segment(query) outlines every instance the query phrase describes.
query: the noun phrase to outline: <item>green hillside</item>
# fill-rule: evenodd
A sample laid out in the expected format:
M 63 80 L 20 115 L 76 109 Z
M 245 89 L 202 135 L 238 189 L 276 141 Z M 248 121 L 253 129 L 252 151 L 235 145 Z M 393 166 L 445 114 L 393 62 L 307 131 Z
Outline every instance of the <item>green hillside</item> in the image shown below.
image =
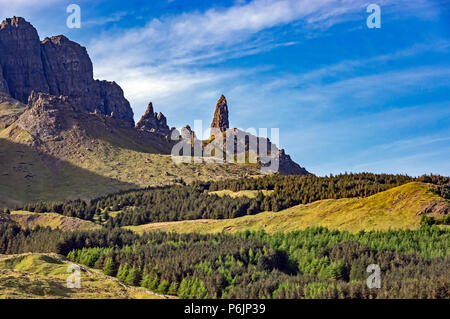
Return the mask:
M 277 212 L 265 212 L 232 219 L 220 220 L 209 219 L 159 223 L 154 223 L 136 226 L 127 227 L 138 232 L 151 231 L 172 231 L 182 233 L 196 232 L 201 233 L 235 232 L 239 231 L 264 229 L 268 233 L 293 231 L 315 226 L 323 226 L 328 228 L 356 232 L 363 230 L 413 229 L 419 227 L 422 212 L 428 208 L 430 215 L 439 215 L 439 211 L 449 207 L 449 202 L 434 193 L 432 185 L 419 182 L 413 182 L 364 198 L 336 199 L 321 200 L 305 205 L 300 205 Z
M 0 255 L 0 299 L 20 299 L 24 298 L 29 299 L 37 298 L 42 299 L 68 298 L 81 299 L 128 299 L 132 298 L 145 299 L 157 299 L 164 298 L 164 296 L 152 293 L 147 289 L 131 287 L 122 283 L 111 277 L 104 275 L 99 271 L 93 270 L 83 266 L 81 268 L 81 288 L 67 288 L 67 278 L 71 275 L 67 271 L 69 263 L 56 254 L 39 254 L 6 255 Z

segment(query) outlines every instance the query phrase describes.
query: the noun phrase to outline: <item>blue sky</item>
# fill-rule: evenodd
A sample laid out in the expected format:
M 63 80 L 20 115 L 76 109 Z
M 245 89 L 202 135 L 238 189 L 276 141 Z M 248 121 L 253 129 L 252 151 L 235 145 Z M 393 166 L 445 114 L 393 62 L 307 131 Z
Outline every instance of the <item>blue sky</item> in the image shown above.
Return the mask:
M 24 17 L 36 27 L 41 37 L 63 34 L 85 46 L 93 60 L 95 78 L 114 80 L 122 86 L 138 120 L 151 99 L 156 109 L 166 115 L 170 126 L 180 127 L 199 119 L 209 127 L 217 100 L 223 92 L 229 103 L 231 126 L 242 128 L 278 127 L 280 131 L 280 145 L 299 163 L 313 173 L 320 175 L 364 171 L 420 175 L 426 172 L 450 176 L 450 1 L 403 1 L 267 0 L 209 1 L 204 0 L 98 1 L 17 0 L 12 4 L 8 1 L 0 0 L 1 19 L 15 15 Z M 81 6 L 81 29 L 68 29 L 66 8 L 71 2 Z M 381 6 L 381 29 L 368 29 L 366 8 L 371 2 Z

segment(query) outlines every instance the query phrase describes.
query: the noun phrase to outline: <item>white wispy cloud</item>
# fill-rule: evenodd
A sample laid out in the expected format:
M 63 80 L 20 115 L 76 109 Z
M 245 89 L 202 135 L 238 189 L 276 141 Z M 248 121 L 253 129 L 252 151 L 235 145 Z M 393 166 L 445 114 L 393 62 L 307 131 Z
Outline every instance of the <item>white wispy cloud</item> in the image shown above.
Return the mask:
M 126 16 L 128 15 L 128 12 L 124 11 L 119 11 L 121 12 L 116 12 L 108 16 L 93 18 L 86 21 L 83 21 L 83 27 L 89 27 L 103 25 L 113 22 L 117 22 L 121 20 Z
M 225 8 L 212 8 L 203 12 L 193 12 L 153 19 L 143 27 L 128 30 L 108 36 L 102 35 L 102 39 L 97 39 L 90 45 L 92 53 L 99 57 L 115 55 L 122 55 L 132 48 L 141 54 L 133 54 L 133 63 L 183 64 L 210 61 L 215 58 L 237 52 L 241 53 L 263 47 L 277 41 L 273 36 L 265 37 L 259 32 L 301 20 L 311 24 L 316 24 L 332 18 L 338 15 L 342 15 L 362 9 L 362 2 L 353 0 L 340 1 L 332 0 L 255 0 L 248 3 Z
M 216 65 L 224 61 L 271 50 L 281 46 L 297 45 L 302 42 L 301 35 L 294 41 L 285 39 L 277 34 L 278 28 L 288 25 L 300 23 L 302 30 L 319 27 L 327 28 L 356 16 L 360 19 L 361 12 L 365 12 L 366 3 L 358 0 L 255 0 L 248 2 L 236 2 L 232 7 L 214 7 L 205 11 L 196 11 L 154 18 L 143 26 L 119 31 L 115 29 L 113 33 L 102 33 L 100 37 L 93 39 L 88 46 L 89 51 L 94 62 L 94 71 L 97 78 L 116 80 L 124 89 L 126 95 L 135 107 L 143 107 L 148 99 L 165 100 L 169 95 L 182 94 L 190 89 L 194 90 L 209 83 L 221 87 L 218 83 L 229 80 L 234 76 L 240 76 L 247 70 L 224 70 L 217 67 L 214 72 L 209 69 L 207 65 Z M 415 53 L 423 49 L 419 47 L 403 52 L 396 52 L 397 56 L 385 55 L 359 61 L 347 61 L 300 75 L 287 75 L 274 81 L 269 85 L 282 86 L 287 82 L 300 84 L 321 76 L 328 76 L 360 67 L 364 64 L 389 60 Z M 315 90 L 312 86 L 303 98 L 317 100 Z M 401 7 L 401 2 L 382 0 L 379 4 L 388 7 L 393 3 Z M 139 115 L 144 109 L 137 109 L 135 113 Z M 242 88 L 246 83 L 239 83 Z
M 203 12 L 197 11 L 153 19 L 144 26 L 101 35 L 101 37 L 93 39 L 88 46 L 89 51 L 94 63 L 94 71 L 97 78 L 116 80 L 123 88 L 127 98 L 131 101 L 137 115 L 144 111 L 144 107 L 149 99 L 171 103 L 170 95 L 182 95 L 187 91 L 194 91 L 200 89 L 211 92 L 214 85 L 218 91 L 223 86 L 219 83 L 253 73 L 252 70 L 227 70 L 218 68 L 211 70 L 204 65 L 216 64 L 226 60 L 271 50 L 278 47 L 294 45 L 299 42 L 290 40 L 286 41 L 270 32 L 266 32 L 299 20 L 311 24 L 317 24 L 322 21 L 360 9 L 361 5 L 360 1 L 310 0 L 255 0 L 248 2 L 237 2 L 231 7 L 212 8 Z

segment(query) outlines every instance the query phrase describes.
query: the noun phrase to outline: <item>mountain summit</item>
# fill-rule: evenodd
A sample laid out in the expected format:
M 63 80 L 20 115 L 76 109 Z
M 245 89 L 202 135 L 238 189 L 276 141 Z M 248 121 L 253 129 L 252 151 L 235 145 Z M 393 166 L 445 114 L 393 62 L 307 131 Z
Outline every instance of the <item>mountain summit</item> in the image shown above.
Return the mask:
M 68 97 L 71 104 L 82 110 L 92 112 L 96 110 L 105 115 L 111 115 L 125 122 L 130 126 L 134 126 L 133 112 L 129 103 L 125 98 L 122 90 L 119 85 L 113 82 L 94 80 L 92 63 L 85 48 L 62 35 L 46 38 L 41 42 L 35 28 L 22 17 L 13 17 L 2 22 L 0 26 L 0 91 L 23 103 L 27 103 L 28 98 L 32 91 L 46 93 L 57 96 L 63 95 Z

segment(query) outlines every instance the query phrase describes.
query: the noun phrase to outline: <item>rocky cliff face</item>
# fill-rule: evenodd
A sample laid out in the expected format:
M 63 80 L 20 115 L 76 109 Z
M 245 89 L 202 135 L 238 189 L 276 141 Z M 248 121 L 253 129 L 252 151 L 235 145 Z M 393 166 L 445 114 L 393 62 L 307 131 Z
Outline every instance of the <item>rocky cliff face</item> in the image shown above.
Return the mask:
M 153 106 L 152 102 L 150 102 L 145 113 L 144 114 L 136 125 L 137 129 L 150 132 L 154 132 L 165 136 L 169 136 L 171 131 L 167 124 L 167 120 L 165 116 L 161 112 L 159 113 L 154 112 Z
M 220 132 L 222 132 L 226 131 L 229 127 L 228 112 L 228 108 L 226 99 L 224 95 L 222 95 L 218 101 L 216 107 L 212 123 L 211 122 L 211 127 L 212 131 L 220 130 Z
M 3 77 L 6 81 L 9 89 L 8 93 L 14 98 L 26 104 L 29 95 L 33 89 L 37 91 L 48 93 L 49 89 L 43 69 L 41 57 L 41 44 L 36 29 L 22 18 L 14 18 L 4 20 L 0 26 L 0 64 L 3 70 Z
M 133 113 L 129 103 L 124 97 L 122 89 L 114 82 L 94 80 L 92 63 L 85 48 L 61 35 L 45 39 L 41 42 L 35 28 L 22 18 L 16 17 L 4 20 L 0 26 L 0 90 L 26 104 L 31 91 L 47 93 L 57 96 L 63 95 L 68 97 L 71 104 L 83 110 L 91 112 L 97 110 L 106 115 L 113 114 L 115 118 L 125 121 L 130 126 L 134 125 Z

